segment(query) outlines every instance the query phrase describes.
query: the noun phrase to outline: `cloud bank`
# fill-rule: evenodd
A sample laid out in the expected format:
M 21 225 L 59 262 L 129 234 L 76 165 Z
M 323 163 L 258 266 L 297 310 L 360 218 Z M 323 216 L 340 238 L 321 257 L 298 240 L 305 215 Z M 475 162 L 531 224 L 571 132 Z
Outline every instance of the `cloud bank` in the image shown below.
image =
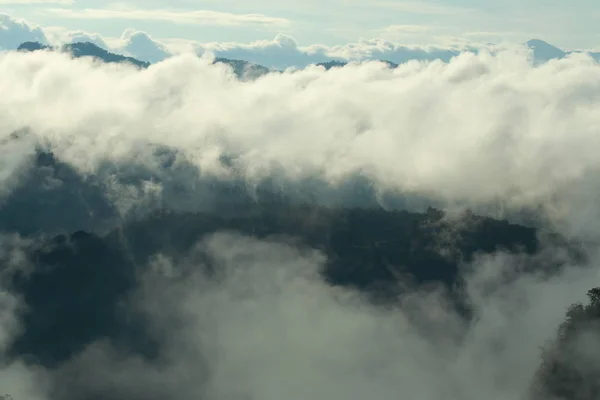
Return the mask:
M 336 185 L 357 174 L 372 179 L 379 190 L 423 195 L 450 204 L 500 204 L 504 207 L 546 206 L 557 220 L 589 202 L 598 163 L 593 150 L 597 140 L 595 132 L 596 80 L 600 83 L 598 66 L 592 59 L 579 55 L 533 68 L 526 54 L 506 52 L 496 55 L 463 53 L 451 62 L 411 62 L 392 70 L 377 62 L 324 72 L 318 66 L 301 71 L 268 75 L 252 83 L 240 83 L 225 66 L 210 67 L 210 60 L 187 56 L 174 57 L 141 72 L 126 66 L 100 66 L 58 54 L 4 54 L 0 62 L 2 98 L 2 130 L 10 155 L 2 174 L 9 183 L 16 169 L 29 159 L 35 143 L 42 143 L 61 159 L 87 174 L 97 174 L 108 185 L 122 163 L 140 164 L 164 181 L 179 169 L 190 175 L 242 178 L 249 183 L 269 178 L 281 181 L 314 180 Z M 159 146 L 175 149 L 173 169 L 163 169 Z M 28 130 L 16 140 L 9 140 L 11 133 Z
M 600 66 L 587 55 L 571 55 L 536 67 L 526 51 L 505 51 L 496 53 L 463 53 L 448 61 L 410 61 L 393 70 L 376 61 L 327 71 L 318 67 L 267 75 L 252 81 L 240 82 L 229 68 L 191 55 L 175 56 L 143 70 L 124 65 L 107 65 L 50 52 L 0 54 L 0 173 L 3 205 L 31 179 L 45 200 L 47 193 L 63 193 L 89 207 L 85 215 L 93 215 L 109 201 L 116 218 L 131 208 L 161 206 L 194 211 L 210 208 L 215 182 L 242 182 L 249 193 L 266 181 L 290 195 L 325 202 L 339 195 L 338 205 L 345 205 L 344 185 L 365 179 L 384 205 L 386 196 L 410 195 L 449 207 L 465 206 L 492 214 L 535 208 L 561 233 L 588 241 L 598 240 L 598 104 L 600 100 Z M 355 290 L 330 286 L 319 274 L 325 255 L 317 250 L 284 238 L 260 240 L 229 232 L 212 235 L 199 242 L 193 251 L 176 260 L 159 254 L 139 277 L 139 286 L 122 305 L 147 317 L 149 332 L 162 349 L 156 357 L 143 357 L 106 340 L 99 340 L 59 366 L 43 367 L 3 353 L 3 376 L 14 399 L 146 398 L 269 399 L 292 398 L 336 399 L 397 398 L 466 400 L 520 398 L 526 394 L 539 361 L 539 346 L 552 336 L 567 307 L 599 279 L 595 248 L 590 247 L 588 268 L 568 268 L 553 276 L 521 273 L 528 256 L 491 255 L 463 264 L 464 292 L 477 317 L 469 320 L 452 307 L 445 291 L 418 287 L 408 291 L 388 308 L 375 305 Z M 9 343 L 18 333 L 20 300 L 4 285 L 1 343 Z M 19 255 L 23 242 L 7 238 L 0 254 L 26 270 L 27 258 Z M 94 191 L 59 191 L 75 179 L 106 194 L 93 204 Z M 52 152 L 61 165 L 38 159 L 39 150 Z M 561 256 L 550 249 L 540 256 L 552 260 Z M 282 47 L 294 45 L 280 37 Z
M 146 32 L 136 30 L 132 28 L 125 30 L 120 38 L 110 38 L 80 30 L 70 31 L 55 27 L 41 28 L 25 21 L 15 19 L 3 13 L 1 25 L 3 34 L 0 38 L 0 47 L 7 49 L 15 49 L 24 41 L 50 42 L 55 45 L 78 42 L 91 42 L 107 50 L 136 58 L 142 61 L 154 63 L 159 62 L 173 55 L 184 53 L 204 54 L 209 53 L 219 57 L 248 61 L 274 69 L 283 70 L 290 67 L 303 68 L 312 64 L 334 61 L 384 60 L 399 64 L 413 60 L 424 61 L 440 60 L 446 62 L 463 52 L 484 52 L 506 50 L 506 45 L 496 45 L 475 43 L 443 46 L 411 46 L 380 38 L 361 39 L 354 43 L 331 46 L 316 44 L 302 46 L 291 36 L 280 33 L 270 40 L 261 40 L 248 43 L 226 42 L 204 42 L 180 39 L 158 39 Z M 535 39 L 523 44 L 531 51 L 536 62 L 542 63 L 557 58 L 562 58 L 569 53 L 540 40 Z M 387 30 L 408 29 L 418 29 L 413 26 L 391 26 Z M 600 53 L 589 52 L 590 56 L 599 61 Z

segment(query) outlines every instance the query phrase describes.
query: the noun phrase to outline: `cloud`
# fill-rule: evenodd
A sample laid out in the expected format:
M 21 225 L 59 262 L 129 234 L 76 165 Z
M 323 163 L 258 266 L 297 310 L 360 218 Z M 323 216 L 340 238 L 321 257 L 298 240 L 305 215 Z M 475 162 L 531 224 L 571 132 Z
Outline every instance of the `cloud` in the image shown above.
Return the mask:
M 97 174 L 100 183 L 118 198 L 120 209 L 127 209 L 141 196 L 154 196 L 187 209 L 211 198 L 206 186 L 181 182 L 190 180 L 243 179 L 250 187 L 268 177 L 284 188 L 325 201 L 348 189 L 355 178 L 374 182 L 373 192 L 382 200 L 394 196 L 430 199 L 431 204 L 468 206 L 490 215 L 506 215 L 522 208 L 542 210 L 555 223 L 576 223 L 575 230 L 594 230 L 589 213 L 595 214 L 594 174 L 599 165 L 592 150 L 596 144 L 593 83 L 599 81 L 597 63 L 584 55 L 574 55 L 534 67 L 525 49 L 488 54 L 463 53 L 448 62 L 409 62 L 392 71 L 377 62 L 325 72 L 318 68 L 266 76 L 252 83 L 239 83 L 225 66 L 210 67 L 210 61 L 189 55 L 175 56 L 142 72 L 122 66 L 97 66 L 58 54 L 5 54 L 0 61 L 2 100 L 2 130 L 6 143 L 1 149 L 12 157 L 2 172 L 5 182 L 18 182 L 16 172 L 30 163 L 35 143 L 40 143 L 86 176 Z M 145 173 L 145 183 L 131 186 L 130 166 L 136 165 Z M 7 139 L 13 131 L 27 127 L 29 133 L 17 141 Z M 172 156 L 177 168 L 160 167 Z M 181 191 L 205 200 L 186 200 Z M 281 47 L 294 48 L 291 41 L 281 40 Z M 13 189 L 6 185 L 4 196 Z
M 16 271 L 26 271 L 29 267 L 28 255 L 24 251 L 29 241 L 16 235 L 2 234 L 0 238 L 0 260 L 2 264 L 0 271 L 0 388 L 2 395 L 9 394 L 16 398 L 28 398 L 34 400 L 45 400 L 48 387 L 46 377 L 42 368 L 27 365 L 24 361 L 18 358 L 9 357 L 9 350 L 14 340 L 23 330 L 20 314 L 24 306 L 19 296 L 15 293 L 9 290 L 11 278 Z
M 466 15 L 471 15 L 477 12 L 475 9 L 455 6 L 451 6 L 432 1 L 418 1 L 420 2 L 412 1 L 376 1 L 375 4 L 379 7 L 386 8 L 405 13 L 421 15 L 449 16 Z
M 435 60 L 448 61 L 462 52 L 469 49 L 459 48 L 446 48 L 418 46 L 410 46 L 400 45 L 391 41 L 382 39 L 363 39 L 358 42 L 330 48 L 328 54 L 339 57 L 354 60 L 385 60 L 400 64 L 411 60 L 420 61 L 431 61 Z
M 500 255 L 478 260 L 473 275 L 467 275 L 467 294 L 477 304 L 475 320 L 469 325 L 451 306 L 442 292 L 420 289 L 408 292 L 391 307 L 377 307 L 357 291 L 331 287 L 318 275 L 325 259 L 318 251 L 277 240 L 258 240 L 230 233 L 220 233 L 207 238 L 198 245 L 190 260 L 211 259 L 214 273 L 206 275 L 202 264 L 193 262 L 176 264 L 165 258 L 155 260 L 129 305 L 143 312 L 149 322 L 148 330 L 161 344 L 161 356 L 153 361 L 119 351 L 107 341 L 99 341 L 80 354 L 51 373 L 58 386 L 57 398 L 70 399 L 92 395 L 119 398 L 191 398 L 204 396 L 217 399 L 242 398 L 279 399 L 283 396 L 292 399 L 363 399 L 367 396 L 395 400 L 401 392 L 417 399 L 432 400 L 443 398 L 461 400 L 520 398 L 527 393 L 531 379 L 539 362 L 539 344 L 548 340 L 563 316 L 564 306 L 579 296 L 599 274 L 595 269 L 575 270 L 548 280 L 533 276 L 520 276 L 503 283 L 501 277 L 511 273 L 520 261 Z
M 23 20 L 15 19 L 8 15 L 0 13 L 0 49 L 12 50 L 17 48 L 22 43 L 26 41 L 36 41 L 44 44 L 49 43 L 41 27 L 32 25 Z
M 59 45 L 67 43 L 88 42 L 92 43 L 104 49 L 108 50 L 111 48 L 106 42 L 103 36 L 97 33 L 91 33 L 81 30 L 67 30 L 60 28 L 45 28 L 44 31 L 49 40 L 52 44 Z
M 594 155 L 594 83 L 598 78 L 598 65 L 581 54 L 533 68 L 527 55 L 508 52 L 496 55 L 464 53 L 449 63 L 410 62 L 393 71 L 375 63 L 326 72 L 314 67 L 301 72 L 270 75 L 250 84 L 240 84 L 222 67 L 209 67 L 207 61 L 186 55 L 170 59 L 142 72 L 124 67 L 96 67 L 83 60 L 73 61 L 60 54 L 6 54 L 0 64 L 2 75 L 4 136 L 27 125 L 34 139 L 42 141 L 76 167 L 90 174 L 106 161 L 124 159 L 145 163 L 154 170 L 153 144 L 181 149 L 181 157 L 199 168 L 203 175 L 235 173 L 218 160 L 228 154 L 245 179 L 261 179 L 279 167 L 282 179 L 321 179 L 334 185 L 357 173 L 375 180 L 381 189 L 433 195 L 447 202 L 494 203 L 499 199 L 511 206 L 534 205 L 552 200 L 557 213 L 579 196 L 577 188 L 590 183 L 598 164 Z M 63 110 L 71 110 L 65 119 Z
M 98 33 L 87 32 L 82 30 L 69 30 L 59 27 L 45 27 L 44 31 L 50 42 L 55 45 L 61 45 L 66 43 L 89 42 L 94 44 L 106 50 L 116 53 L 130 56 L 142 61 L 154 63 L 159 62 L 169 57 L 175 53 L 171 51 L 161 42 L 152 38 L 148 33 L 130 28 L 125 30 L 119 38 L 106 38 L 102 35 Z
M 368 39 L 361 39 L 357 42 L 331 46 L 316 44 L 301 47 L 292 36 L 280 33 L 270 40 L 261 40 L 248 43 L 230 42 L 202 42 L 180 39 L 158 39 L 143 31 L 138 31 L 132 28 L 125 30 L 120 38 L 106 38 L 99 34 L 78 30 L 72 31 L 57 27 L 44 27 L 43 33 L 51 43 L 56 44 L 88 41 L 110 51 L 134 57 L 143 61 L 158 62 L 174 54 L 189 53 L 211 53 L 218 57 L 242 60 L 272 68 L 282 70 L 290 67 L 303 68 L 311 64 L 334 61 L 384 60 L 396 63 L 404 63 L 411 60 L 427 61 L 440 60 L 446 62 L 462 52 L 496 51 L 506 47 L 489 44 L 470 43 L 447 37 L 442 39 L 447 45 L 402 45 L 396 40 L 400 35 L 406 42 L 408 37 L 413 41 L 422 42 L 423 33 L 442 32 L 439 27 L 434 29 L 424 25 L 392 25 L 377 31 L 379 37 Z M 561 57 L 567 53 L 547 43 L 538 40 L 528 42 L 538 63 L 545 62 L 552 58 Z M 12 35 L 13 44 L 11 48 L 16 48 L 20 39 Z M 588 53 L 596 59 L 600 59 L 597 53 Z M 34 36 L 26 40 L 35 40 Z M 20 21 L 27 26 L 34 26 Z
M 53 8 L 42 10 L 46 14 L 63 18 L 86 19 L 117 19 L 167 21 L 186 24 L 197 24 L 227 26 L 252 25 L 261 26 L 283 26 L 287 25 L 291 22 L 284 18 L 269 17 L 261 14 L 237 14 L 207 10 L 173 11 L 175 10 L 150 10 L 126 8 L 102 9 L 81 9 Z
M 348 61 L 369 60 L 383 60 L 398 63 L 403 63 L 412 60 L 437 60 L 448 61 L 453 57 L 459 54 L 464 48 L 454 47 L 444 48 L 420 46 L 407 46 L 383 39 L 361 39 L 359 42 L 333 46 L 315 45 L 302 47 L 298 45 L 294 38 L 287 35 L 279 34 L 272 40 L 258 41 L 247 44 L 233 43 L 199 43 L 194 46 L 198 53 L 211 52 L 220 57 L 246 60 L 272 68 L 283 69 L 290 67 L 303 68 L 309 65 L 334 60 Z
M 58 5 L 70 5 L 74 3 L 74 0 L 0 0 L 0 4 L 5 5 Z
M 249 44 L 229 43 L 199 43 L 195 44 L 195 52 L 201 54 L 210 52 L 219 57 L 244 60 L 272 68 L 283 69 L 290 67 L 304 67 L 310 64 L 327 61 L 331 59 L 320 48 L 313 51 L 306 51 L 299 48 L 297 43 L 293 37 L 279 33 L 273 40 L 257 41 Z
M 227 67 L 188 54 L 173 57 L 142 71 L 127 65 L 107 65 L 50 52 L 0 54 L 0 167 L 2 207 L 17 194 L 49 203 L 25 212 L 49 212 L 71 230 L 69 215 L 76 214 L 86 229 L 95 226 L 92 218 L 104 219 L 101 208 L 112 218 L 120 210 L 158 206 L 193 211 L 211 209 L 218 183 L 243 182 L 249 193 L 261 182 L 270 182 L 291 196 L 310 191 L 315 201 L 337 194 L 346 205 L 345 186 L 363 182 L 384 200 L 387 195 L 412 195 L 448 206 L 467 206 L 491 213 L 537 206 L 561 233 L 590 241 L 598 239 L 598 104 L 600 100 L 600 66 L 588 56 L 576 54 L 535 66 L 525 48 L 495 52 L 463 53 L 447 61 L 410 61 L 393 70 L 378 62 L 327 70 L 317 67 L 271 74 L 241 83 Z M 300 399 L 395 399 L 404 394 L 418 400 L 466 400 L 519 398 L 526 392 L 539 361 L 538 346 L 551 338 L 569 303 L 577 300 L 599 277 L 597 252 L 591 247 L 589 268 L 568 268 L 554 276 L 521 273 L 530 261 L 553 262 L 562 256 L 552 247 L 534 257 L 496 253 L 461 266 L 465 295 L 477 318 L 466 322 L 443 290 L 413 287 L 388 308 L 375 305 L 356 290 L 330 286 L 320 274 L 327 257 L 318 250 L 287 239 L 253 239 L 235 233 L 222 233 L 203 238 L 190 254 L 156 255 L 133 295 L 121 304 L 128 310 L 144 314 L 149 335 L 159 343 L 159 355 L 145 357 L 102 338 L 59 366 L 43 368 L 1 355 L 9 373 L 0 374 L 16 398 L 80 399 L 88 396 L 125 398 Z M 19 300 L 2 282 L 0 343 L 9 343 L 19 329 Z M 281 36 L 263 47 L 298 53 L 295 40 Z M 0 255 L 21 266 L 18 239 L 0 248 Z M 52 151 L 58 161 L 34 156 L 39 149 Z M 365 44 L 369 48 L 387 50 L 385 41 Z M 53 202 L 66 214 L 56 213 Z
M 145 32 L 128 29 L 124 31 L 120 37 L 116 39 L 112 38 L 105 39 L 101 34 L 88 32 L 80 30 L 75 31 L 58 28 L 46 28 L 45 32 L 53 44 L 60 45 L 67 43 L 90 42 L 106 50 L 123 55 L 130 56 L 142 61 L 154 63 L 159 62 L 173 55 L 173 53 L 161 42 L 153 39 L 150 35 Z
M 171 56 L 172 55 L 165 45 L 152 39 L 147 33 L 130 29 L 125 31 L 121 37 L 120 43 L 117 45 L 116 50 L 141 60 L 153 63 L 159 62 Z
M 151 37 L 148 33 L 131 29 L 125 30 L 118 40 L 106 39 L 98 33 L 91 33 L 79 30 L 73 31 L 54 28 L 48 28 L 40 33 L 45 36 L 38 40 L 33 34 L 28 37 L 11 35 L 12 44 L 10 48 L 15 48 L 24 41 L 40 41 L 44 43 L 50 42 L 57 44 L 79 42 L 90 42 L 110 51 L 131 56 L 141 60 L 156 63 L 174 54 L 185 52 L 192 52 L 200 54 L 211 53 L 215 56 L 246 61 L 276 69 L 283 69 L 291 67 L 302 68 L 312 64 L 337 60 L 367 60 L 380 59 L 400 63 L 410 60 L 429 60 L 440 59 L 446 61 L 460 52 L 461 48 L 441 48 L 418 46 L 403 46 L 391 41 L 380 39 L 362 40 L 356 43 L 334 46 L 313 45 L 300 47 L 292 36 L 278 33 L 272 40 L 265 40 L 248 43 L 225 42 L 207 43 L 188 41 L 181 46 L 171 40 L 162 41 Z M 412 31 L 418 28 L 404 27 Z

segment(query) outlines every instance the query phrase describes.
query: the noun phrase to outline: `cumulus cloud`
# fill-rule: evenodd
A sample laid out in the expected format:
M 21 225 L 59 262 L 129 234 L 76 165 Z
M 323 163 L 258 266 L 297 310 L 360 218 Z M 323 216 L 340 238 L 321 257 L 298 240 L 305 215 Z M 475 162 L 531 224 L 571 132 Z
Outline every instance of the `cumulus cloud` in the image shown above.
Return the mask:
M 477 50 L 474 48 L 442 48 L 418 46 L 404 46 L 387 40 L 379 39 L 364 39 L 356 43 L 351 43 L 346 45 L 333 47 L 329 50 L 329 54 L 353 60 L 375 60 L 379 59 L 389 61 L 400 64 L 411 60 L 424 61 L 428 61 L 439 60 L 447 62 L 453 57 L 466 50 Z
M 273 40 L 259 41 L 247 44 L 233 43 L 208 43 L 204 44 L 200 43 L 196 44 L 196 52 L 200 54 L 207 52 L 211 52 L 219 57 L 244 60 L 263 65 L 271 68 L 282 69 L 290 67 L 304 67 L 311 64 L 328 61 L 331 59 L 321 50 L 317 50 L 313 52 L 307 52 L 299 48 L 297 43 L 293 37 L 279 33 Z
M 162 61 L 172 55 L 165 45 L 155 40 L 145 32 L 137 31 L 133 29 L 125 30 L 121 37 L 120 42 L 116 47 L 116 50 L 143 61 L 154 63 Z
M 50 29 L 46 28 L 45 32 L 51 43 L 56 45 L 59 44 L 86 42 L 92 43 L 106 50 L 110 50 L 110 46 L 106 42 L 102 35 L 95 33 L 91 33 L 81 30 L 73 30 L 75 31 L 60 29 Z
M 0 13 L 0 49 L 9 50 L 14 50 L 22 43 L 26 41 L 36 41 L 46 45 L 48 41 L 41 27 L 32 25 L 23 20 L 13 18 L 6 14 Z
M 442 48 L 415 46 L 406 46 L 383 39 L 362 39 L 356 43 L 349 43 L 344 45 L 326 46 L 317 44 L 303 47 L 299 46 L 293 37 L 279 33 L 273 40 L 259 41 L 246 44 L 232 43 L 200 43 L 196 45 L 197 51 L 202 54 L 207 51 L 213 52 L 217 56 L 229 58 L 246 60 L 273 68 L 280 69 L 291 67 L 303 68 L 311 64 L 326 62 L 334 60 L 341 61 L 381 60 L 402 63 L 412 60 L 422 61 L 441 60 L 446 62 L 464 50 L 472 50 L 465 48 Z
M 148 33 L 129 28 L 125 30 L 119 38 L 105 38 L 101 34 L 88 32 L 81 30 L 68 30 L 52 27 L 44 30 L 51 43 L 55 45 L 60 45 L 68 43 L 88 42 L 108 51 L 136 58 L 141 61 L 154 63 L 159 62 L 179 52 L 171 50 L 161 42 L 152 38 Z
M 0 54 L 0 152 L 11 157 L 1 163 L 2 200 L 7 202 L 33 170 L 36 186 L 55 191 L 76 179 L 79 186 L 90 185 L 106 195 L 97 201 L 113 216 L 105 200 L 121 210 L 158 201 L 161 206 L 198 210 L 210 203 L 215 182 L 243 181 L 249 192 L 265 180 L 293 196 L 306 189 L 315 201 L 344 190 L 344 185 L 364 179 L 378 195 L 410 195 L 446 206 L 467 206 L 491 213 L 537 206 L 561 233 L 597 241 L 598 200 L 597 109 L 600 98 L 600 66 L 587 55 L 572 55 L 537 66 L 525 49 L 514 51 L 463 53 L 447 61 L 411 61 L 392 70 L 382 63 L 363 63 L 327 71 L 319 67 L 270 74 L 252 81 L 240 82 L 229 68 L 191 55 L 175 56 L 141 71 L 128 65 L 110 65 L 50 52 Z M 589 251 L 589 268 L 568 268 L 555 275 L 521 273 L 529 258 L 498 253 L 463 265 L 464 295 L 477 317 L 467 321 L 441 289 L 413 288 L 389 308 L 374 305 L 358 291 L 330 286 L 320 275 L 326 255 L 288 239 L 257 240 L 232 233 L 222 233 L 203 239 L 193 251 L 176 260 L 158 254 L 125 306 L 146 316 L 147 328 L 162 350 L 155 358 L 134 355 L 107 340 L 97 341 L 63 364 L 45 369 L 17 362 L 12 364 L 13 381 L 38 392 L 26 394 L 13 387 L 24 398 L 82 398 L 89 395 L 127 399 L 158 398 L 264 399 L 299 398 L 331 399 L 398 398 L 399 394 L 425 400 L 444 398 L 453 400 L 518 398 L 526 393 L 539 361 L 538 347 L 552 336 L 567 307 L 599 279 L 596 252 Z M 91 205 L 95 190 L 62 191 L 79 199 L 77 210 L 90 206 L 85 215 L 97 214 L 99 206 Z M 16 321 L 17 303 L 7 294 L 4 321 Z M 280 35 L 276 44 L 284 51 L 298 51 L 294 40 Z M 35 157 L 38 150 L 50 151 L 63 165 Z M 560 256 L 551 249 L 537 261 L 552 260 Z M 0 332 L 4 341 L 16 334 Z

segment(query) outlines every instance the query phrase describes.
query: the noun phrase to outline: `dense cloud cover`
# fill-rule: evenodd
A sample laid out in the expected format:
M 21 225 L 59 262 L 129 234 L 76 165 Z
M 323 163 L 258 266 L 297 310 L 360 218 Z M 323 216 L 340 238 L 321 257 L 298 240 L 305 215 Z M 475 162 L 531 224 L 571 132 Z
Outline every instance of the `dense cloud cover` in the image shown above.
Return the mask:
M 318 197 L 318 182 L 336 186 L 357 175 L 371 179 L 377 190 L 422 195 L 450 204 L 504 207 L 545 206 L 559 222 L 569 212 L 582 212 L 598 194 L 592 184 L 598 164 L 595 149 L 597 138 L 595 127 L 600 71 L 594 61 L 581 55 L 532 68 L 527 56 L 507 52 L 496 55 L 464 53 L 449 63 L 410 62 L 393 70 L 378 62 L 325 71 L 317 66 L 297 72 L 270 74 L 254 81 L 240 83 L 225 65 L 210 66 L 211 61 L 190 56 L 176 57 L 142 71 L 123 65 L 100 66 L 81 59 L 74 61 L 64 54 L 42 53 L 31 54 L 8 53 L 1 57 L 2 129 L 5 140 L 2 174 L 5 193 L 17 181 L 14 174 L 30 161 L 36 146 L 41 146 L 80 171 L 100 179 L 125 208 L 122 185 L 130 171 L 122 165 L 133 164 L 148 174 L 147 184 L 133 192 L 127 187 L 130 196 L 153 193 L 169 195 L 151 182 L 177 182 L 185 191 L 188 179 L 213 178 L 226 179 L 242 178 L 250 184 L 268 177 L 283 185 L 301 180 L 313 182 Z
M 412 61 L 393 69 L 376 62 L 330 69 L 318 67 L 272 74 L 241 83 L 227 66 L 190 55 L 173 57 L 144 69 L 118 64 L 103 64 L 57 52 L 0 54 L 0 218 L 3 293 L 0 298 L 2 369 L 0 388 L 17 399 L 284 399 L 394 399 L 404 396 L 419 400 L 519 399 L 526 395 L 540 360 L 539 347 L 552 338 L 568 304 L 580 299 L 599 279 L 597 250 L 599 205 L 598 108 L 600 101 L 600 67 L 590 56 L 574 55 L 535 66 L 527 52 L 464 53 L 446 63 Z M 288 237 L 258 237 L 230 230 L 207 235 L 180 252 L 177 244 L 143 261 L 112 252 L 110 239 L 134 248 L 152 245 L 120 240 L 128 235 L 122 221 L 148 216 L 156 209 L 237 215 L 240 204 L 223 202 L 242 193 L 260 201 L 266 187 L 290 200 L 338 207 L 363 205 L 423 211 L 431 204 L 448 209 L 452 226 L 461 226 L 460 211 L 467 207 L 490 216 L 518 218 L 524 210 L 533 214 L 541 224 L 585 245 L 584 265 L 544 242 L 536 255 L 490 252 L 464 260 L 460 267 L 461 293 L 473 316 L 467 319 L 440 286 L 405 286 L 393 303 L 382 306 L 356 288 L 332 285 L 321 274 L 328 260 L 324 250 Z M 52 304 L 69 304 L 68 292 L 88 278 L 99 284 L 68 322 L 73 330 L 84 330 L 109 314 L 86 315 L 85 303 L 95 296 L 117 297 L 122 315 L 145 320 L 146 333 L 128 332 L 141 348 L 126 347 L 127 340 L 112 340 L 108 331 L 61 362 L 33 360 L 11 350 L 13 344 L 35 347 L 19 339 L 30 322 L 21 317 L 32 303 L 52 314 Z M 37 266 L 52 268 L 57 259 L 71 259 L 54 297 L 22 299 L 19 294 L 53 289 Z M 559 271 L 524 272 L 532 261 L 543 264 L 563 261 Z M 84 229 L 99 235 L 111 231 L 105 242 L 88 233 L 47 238 Z M 150 224 L 139 229 L 160 237 L 166 226 Z M 452 250 L 452 233 L 435 250 Z M 300 222 L 311 226 L 325 222 L 307 219 Z M 362 205 L 356 193 L 369 193 Z M 58 332 L 51 339 L 62 344 Z M 114 266 L 133 265 L 126 271 Z

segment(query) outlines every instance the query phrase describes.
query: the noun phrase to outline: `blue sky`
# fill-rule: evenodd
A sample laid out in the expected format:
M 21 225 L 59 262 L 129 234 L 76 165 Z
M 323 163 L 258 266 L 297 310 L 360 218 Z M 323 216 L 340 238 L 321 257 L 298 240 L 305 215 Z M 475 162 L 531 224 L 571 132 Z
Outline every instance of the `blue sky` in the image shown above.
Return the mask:
M 301 46 L 317 43 L 332 45 L 353 42 L 361 38 L 383 38 L 405 44 L 437 44 L 455 41 L 494 42 L 517 42 L 536 37 L 565 48 L 594 48 L 600 46 L 600 35 L 597 28 L 600 23 L 600 11 L 595 0 L 574 0 L 569 2 L 554 0 L 431 0 L 427 1 L 379 0 L 253 0 L 131 0 L 119 2 L 100 0 L 0 0 L 0 11 L 43 26 L 96 32 L 106 37 L 119 37 L 127 27 L 145 31 L 157 38 L 179 38 L 205 42 L 218 41 L 250 42 L 256 40 L 271 39 L 278 33 L 292 35 Z

